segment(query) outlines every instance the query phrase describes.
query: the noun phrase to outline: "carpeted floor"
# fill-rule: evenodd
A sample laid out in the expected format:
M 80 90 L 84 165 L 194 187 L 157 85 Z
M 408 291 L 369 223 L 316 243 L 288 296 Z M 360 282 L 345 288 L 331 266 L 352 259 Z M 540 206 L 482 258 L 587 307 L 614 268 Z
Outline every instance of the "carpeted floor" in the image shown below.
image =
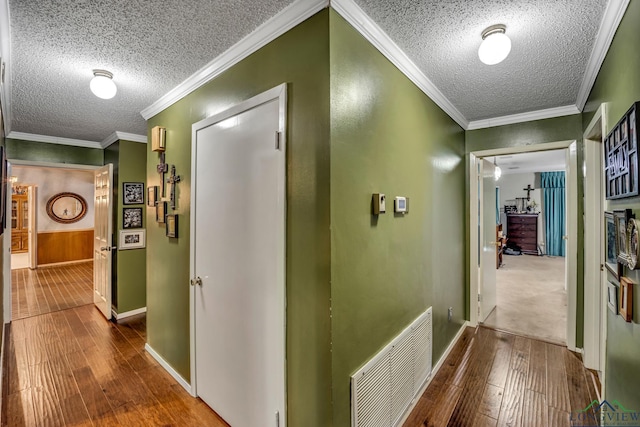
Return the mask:
M 561 257 L 533 256 L 528 255 L 512 256 L 505 255 L 503 259 L 503 266 L 497 270 L 497 306 L 484 323 L 485 326 L 511 332 L 560 344 L 566 344 L 567 296 L 564 286 L 565 276 L 565 258 Z

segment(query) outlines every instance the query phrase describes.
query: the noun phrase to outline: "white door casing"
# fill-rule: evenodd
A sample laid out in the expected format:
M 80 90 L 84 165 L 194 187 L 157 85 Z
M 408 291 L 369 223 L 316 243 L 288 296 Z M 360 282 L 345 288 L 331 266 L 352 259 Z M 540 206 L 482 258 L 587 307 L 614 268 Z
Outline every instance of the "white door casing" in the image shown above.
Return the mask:
M 37 186 L 31 184 L 28 188 L 28 210 L 29 214 L 28 223 L 28 243 L 29 265 L 30 269 L 37 269 L 37 194 Z
M 95 184 L 94 193 L 94 209 L 95 213 L 94 234 L 94 303 L 108 320 L 112 315 L 111 301 L 112 289 L 111 285 L 112 275 L 112 249 L 113 234 L 112 215 L 112 199 L 111 195 L 113 179 L 113 167 L 111 163 L 95 170 L 94 179 Z
M 480 309 L 478 322 L 484 322 L 491 312 L 495 309 L 497 296 L 496 291 L 496 250 L 497 246 L 496 237 L 496 217 L 495 166 L 490 162 L 483 159 L 480 165 L 479 181 L 481 197 L 479 201 L 480 205 L 480 223 L 483 225 L 480 227 L 481 257 L 480 269 L 479 304 Z
M 577 245 L 577 238 L 578 234 L 577 227 L 578 222 L 577 211 L 578 194 L 577 183 L 578 170 L 577 157 L 577 144 L 574 140 L 566 150 L 565 159 L 566 159 L 565 182 L 565 204 L 566 208 L 565 213 L 566 231 L 565 239 L 566 243 L 565 250 L 565 281 L 567 293 L 568 314 L 567 317 L 567 348 L 572 351 L 576 351 L 577 298 L 577 266 L 578 262 L 577 257 L 578 252 Z
M 193 125 L 192 148 L 191 268 L 192 348 L 192 392 L 200 397 L 229 423 L 235 427 L 261 425 L 286 426 L 285 298 L 285 170 L 286 166 L 285 145 L 286 85 L 281 85 L 221 113 Z

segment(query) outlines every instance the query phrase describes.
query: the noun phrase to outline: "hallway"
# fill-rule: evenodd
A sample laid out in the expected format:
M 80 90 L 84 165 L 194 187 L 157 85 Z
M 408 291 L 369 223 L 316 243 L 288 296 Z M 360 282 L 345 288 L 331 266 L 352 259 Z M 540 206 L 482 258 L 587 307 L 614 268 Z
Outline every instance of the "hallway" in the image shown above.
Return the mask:
M 5 357 L 2 378 L 2 426 L 167 426 L 227 426 L 214 412 L 199 399 L 194 399 L 144 351 L 146 323 L 144 317 L 138 317 L 128 322 L 117 324 L 107 321 L 92 304 L 13 321 L 5 334 Z

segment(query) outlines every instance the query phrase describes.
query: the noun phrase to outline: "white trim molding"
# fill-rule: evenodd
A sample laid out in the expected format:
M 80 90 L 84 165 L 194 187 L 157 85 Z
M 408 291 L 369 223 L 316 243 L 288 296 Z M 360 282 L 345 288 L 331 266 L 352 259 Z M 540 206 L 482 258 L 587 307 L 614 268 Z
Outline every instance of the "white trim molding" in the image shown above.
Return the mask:
M 464 116 L 415 64 L 391 38 L 352 0 L 331 0 L 331 5 L 334 9 L 338 13 L 372 44 L 404 74 L 446 113 L 464 129 L 467 129 L 469 122 Z
M 616 32 L 629 4 L 630 0 L 609 0 L 598 31 L 592 52 L 588 61 L 585 73 L 577 96 L 576 105 L 579 110 L 583 109 L 597 77 Z
M 11 129 L 11 77 L 11 55 L 10 32 L 10 16 L 8 0 L 0 0 L 0 55 L 1 59 L 0 68 L 0 74 L 2 71 L 1 66 L 4 62 L 4 81 L 2 81 L 0 93 L 0 102 L 2 106 L 2 112 L 4 123 L 5 133 L 9 133 Z
M 428 378 L 425 382 L 420 390 L 416 395 L 414 399 L 406 410 L 401 420 L 396 425 L 403 425 L 415 407 L 437 373 L 444 363 L 456 344 L 457 344 L 465 330 L 469 325 L 469 321 L 465 321 L 462 325 L 457 333 L 447 347 L 442 355 L 434 366 Z
M 101 148 L 105 148 L 109 146 L 115 142 L 119 140 L 123 140 L 142 143 L 147 143 L 147 135 L 142 135 L 124 132 L 116 131 L 103 140 L 100 144 Z
M 538 120 L 565 116 L 577 114 L 580 114 L 580 110 L 574 105 L 568 105 L 566 106 L 558 107 L 516 114 L 488 119 L 478 120 L 469 122 L 467 130 L 473 130 L 506 125 Z
M 141 114 L 145 120 L 148 120 L 227 70 L 239 62 L 329 5 L 329 0 L 297 0 L 284 9 L 202 68 L 148 107 L 142 110 Z
M 103 148 L 100 142 L 75 139 L 42 135 L 20 132 L 9 132 L 6 136 L 6 138 L 37 142 L 83 147 L 86 148 L 96 148 L 101 149 Z
M 114 310 L 112 310 L 112 314 L 115 319 L 120 320 L 148 312 L 146 307 L 142 307 L 142 308 L 137 309 L 121 313 L 118 313 Z
M 147 343 L 145 345 L 145 349 L 165 370 L 186 390 L 190 395 L 195 396 L 192 392 L 191 386 L 171 365 L 163 358 Z

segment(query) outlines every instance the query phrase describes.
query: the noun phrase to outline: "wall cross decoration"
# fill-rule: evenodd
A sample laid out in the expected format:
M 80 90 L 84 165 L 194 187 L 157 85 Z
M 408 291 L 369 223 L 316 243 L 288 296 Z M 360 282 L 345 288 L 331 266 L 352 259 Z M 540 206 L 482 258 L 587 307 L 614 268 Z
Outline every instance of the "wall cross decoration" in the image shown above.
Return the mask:
M 175 207 L 176 198 L 175 193 L 175 185 L 179 182 L 181 181 L 181 176 L 177 175 L 176 174 L 176 170 L 175 165 L 171 165 L 171 171 L 170 176 L 167 182 L 171 186 L 170 193 L 170 201 L 171 209 L 173 210 L 177 209 Z
M 158 165 L 157 166 L 157 172 L 160 174 L 161 178 L 161 183 L 160 194 L 159 199 L 160 199 L 164 198 L 166 194 L 165 189 L 165 174 L 166 174 L 168 170 L 168 166 L 165 162 L 165 153 L 161 152 L 159 158 L 160 156 L 160 161 Z
M 531 191 L 535 190 L 535 188 L 531 187 L 530 183 L 529 185 L 528 183 L 527 188 L 522 189 L 527 192 L 527 200 L 529 201 L 531 199 L 530 195 Z

